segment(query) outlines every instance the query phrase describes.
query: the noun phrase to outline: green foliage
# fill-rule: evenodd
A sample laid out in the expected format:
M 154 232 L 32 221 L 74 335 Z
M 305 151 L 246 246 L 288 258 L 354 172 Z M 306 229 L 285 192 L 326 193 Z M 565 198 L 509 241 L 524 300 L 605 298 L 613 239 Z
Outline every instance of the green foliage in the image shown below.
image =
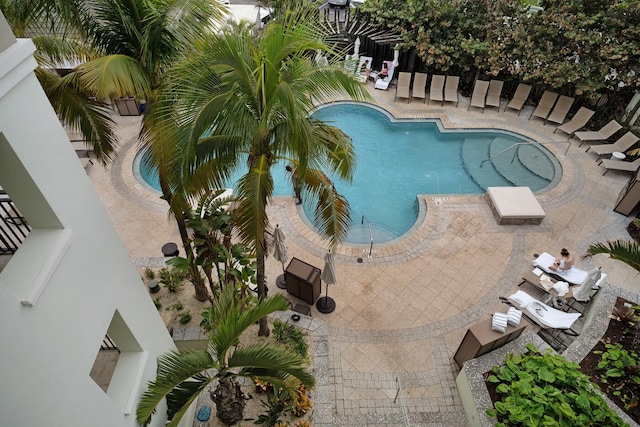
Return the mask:
M 601 360 L 596 367 L 603 373 L 598 374 L 598 378 L 604 385 L 604 390 L 620 398 L 627 409 L 637 406 L 640 400 L 640 359 L 635 351 L 626 349 L 619 343 L 605 345 L 606 351 L 596 351 L 595 354 L 601 354 Z
M 181 312 L 178 316 L 178 319 L 179 323 L 183 325 L 188 323 L 191 321 L 192 317 L 192 316 L 189 311 L 187 311 L 182 313 Z
M 149 280 L 155 279 L 156 276 L 155 271 L 147 267 L 144 271 L 144 276 Z
M 640 243 L 633 241 L 617 240 L 615 241 L 608 241 L 606 243 L 598 243 L 590 245 L 587 250 L 587 254 L 583 256 L 583 260 L 597 254 L 609 254 L 611 258 L 622 261 L 640 272 Z
M 175 268 L 167 268 L 165 267 L 160 270 L 158 274 L 159 276 L 159 282 L 167 288 L 170 293 L 178 293 L 182 290 L 183 286 L 183 282 L 184 276 L 182 272 Z
M 253 423 L 257 425 L 264 425 L 268 427 L 273 427 L 280 423 L 280 418 L 283 417 L 289 406 L 284 399 L 281 399 L 277 392 L 274 392 L 274 396 L 270 395 L 267 396 L 267 400 L 262 400 L 261 404 L 265 410 L 265 413 L 258 416 L 258 419 Z
M 294 351 L 299 355 L 305 359 L 308 355 L 308 345 L 306 339 L 306 333 L 296 326 L 281 321 L 276 319 L 273 323 L 273 333 L 277 342 L 283 344 Z
M 160 301 L 161 297 L 158 297 L 153 299 L 154 304 L 157 310 L 160 311 L 162 308 L 162 303 Z
M 173 304 L 167 309 L 169 310 L 173 309 L 177 311 L 181 311 L 183 309 L 183 305 L 181 302 L 177 302 Z
M 581 373 L 577 363 L 570 362 L 560 355 L 553 355 L 549 349 L 543 355 L 533 344 L 527 344 L 529 352 L 523 355 L 508 354 L 503 366 L 493 366 L 487 381 L 495 384 L 500 399 L 494 403 L 494 407 L 486 410 L 487 415 L 498 418 L 497 426 L 583 426 L 600 425 L 604 426 L 625 425 L 616 413 L 610 409 L 600 395 L 596 393 L 587 376 Z

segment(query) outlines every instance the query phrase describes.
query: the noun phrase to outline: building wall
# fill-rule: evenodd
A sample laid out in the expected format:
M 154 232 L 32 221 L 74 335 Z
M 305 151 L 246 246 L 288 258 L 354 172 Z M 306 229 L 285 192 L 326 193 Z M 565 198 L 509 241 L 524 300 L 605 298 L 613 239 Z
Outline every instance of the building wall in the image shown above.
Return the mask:
M 158 355 L 175 347 L 152 301 L 78 159 L 57 117 L 34 74 L 33 45 L 30 40 L 16 40 L 0 13 L 0 183 L 33 228 L 27 239 L 0 274 L 0 426 L 136 426 L 135 413 L 139 397 L 146 388 L 147 381 L 154 379 Z M 122 351 L 109 390 L 105 393 L 89 375 L 102 341 L 107 331 Z M 152 426 L 163 426 L 165 408 L 160 408 Z

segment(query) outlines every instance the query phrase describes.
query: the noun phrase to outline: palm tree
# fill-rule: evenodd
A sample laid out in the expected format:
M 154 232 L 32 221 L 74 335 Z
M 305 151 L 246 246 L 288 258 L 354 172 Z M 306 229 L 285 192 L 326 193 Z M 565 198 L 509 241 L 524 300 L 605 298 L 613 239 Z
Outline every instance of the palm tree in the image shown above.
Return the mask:
M 347 181 L 351 179 L 355 160 L 350 138 L 338 129 L 311 118 L 309 113 L 318 102 L 345 96 L 358 100 L 369 99 L 365 88 L 337 65 L 317 66 L 312 59 L 318 50 L 330 55 L 338 55 L 322 41 L 323 35 L 314 20 L 315 14 L 290 12 L 283 20 L 269 24 L 262 35 L 255 35 L 246 29 L 232 32 L 225 31 L 206 39 L 197 53 L 171 71 L 156 105 L 154 130 L 173 144 L 151 147 L 152 154 L 176 160 L 166 168 L 178 173 L 172 190 L 186 194 L 198 193 L 210 188 L 222 188 L 235 170 L 248 170 L 236 184 L 236 195 L 239 200 L 235 212 L 240 238 L 255 251 L 257 262 L 257 281 L 260 299 L 266 297 L 265 276 L 265 257 L 268 251 L 266 234 L 269 224 L 266 208 L 273 195 L 272 167 L 285 168 L 289 163 L 294 165 L 298 183 L 307 201 L 316 202 L 315 221 L 319 230 L 329 238 L 330 245 L 334 246 L 345 237 L 349 224 L 348 203 L 334 188 L 331 180 L 322 170 Z M 261 322 L 260 335 L 269 335 L 269 330 L 265 319 Z
M 586 253 L 583 258 L 589 258 L 594 255 L 599 254 L 609 254 L 611 258 L 622 261 L 640 272 L 640 246 L 638 242 L 630 240 L 618 240 L 614 241 L 608 241 L 606 243 L 597 243 L 589 246 Z
M 23 38 L 31 38 L 37 50 L 34 56 L 38 64 L 35 73 L 60 120 L 72 130 L 80 132 L 104 165 L 113 159 L 116 141 L 113 129 L 114 123 L 110 116 L 109 108 L 105 103 L 95 99 L 91 90 L 76 80 L 62 77 L 55 69 L 64 63 L 79 63 L 98 54 L 87 43 L 82 30 L 82 25 L 76 25 L 80 15 L 80 2 L 69 0 L 62 2 L 55 2 L 51 0 L 0 0 L 0 9 L 6 18 L 16 36 Z
M 286 300 L 280 295 L 265 299 L 247 308 L 247 299 L 235 297 L 236 288 L 228 285 L 210 311 L 209 321 L 212 326 L 208 350 L 182 350 L 166 353 L 159 358 L 157 376 L 143 395 L 137 409 L 137 423 L 147 425 L 159 404 L 166 398 L 171 421 L 167 426 L 177 426 L 189 407 L 210 383 L 219 382 L 210 395 L 216 405 L 217 417 L 228 425 L 243 419 L 244 397 L 236 377 L 246 377 L 272 383 L 275 388 L 281 387 L 292 392 L 300 383 L 311 388 L 314 384 L 314 378 L 304 367 L 304 360 L 293 351 L 271 344 L 237 345 L 238 339 L 252 324 L 270 314 L 287 308 Z

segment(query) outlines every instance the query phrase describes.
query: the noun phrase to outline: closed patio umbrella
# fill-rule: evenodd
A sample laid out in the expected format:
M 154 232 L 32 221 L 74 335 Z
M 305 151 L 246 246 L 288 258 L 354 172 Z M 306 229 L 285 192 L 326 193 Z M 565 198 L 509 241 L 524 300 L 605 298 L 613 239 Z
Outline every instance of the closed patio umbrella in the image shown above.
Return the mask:
M 330 249 L 325 255 L 324 259 L 325 261 L 324 267 L 321 273 L 321 278 L 325 283 L 327 288 L 325 297 L 319 298 L 316 304 L 318 311 L 322 313 L 329 313 L 335 310 L 336 305 L 334 300 L 328 296 L 328 288 L 330 284 L 336 283 L 336 277 L 334 261 L 333 255 Z
M 288 252 L 285 238 L 284 234 L 277 224 L 273 234 L 274 258 L 282 264 L 283 270 L 283 274 L 278 276 L 276 280 L 276 285 L 282 289 L 286 289 L 287 287 L 286 281 L 284 273 L 285 269 L 284 265 L 288 259 Z

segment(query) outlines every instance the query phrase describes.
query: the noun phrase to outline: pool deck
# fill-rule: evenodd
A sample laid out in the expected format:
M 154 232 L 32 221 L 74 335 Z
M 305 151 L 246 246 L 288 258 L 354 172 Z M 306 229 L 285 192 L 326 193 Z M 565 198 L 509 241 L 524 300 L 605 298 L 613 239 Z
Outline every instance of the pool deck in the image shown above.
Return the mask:
M 318 378 L 315 400 L 315 426 L 402 426 L 400 407 L 394 401 L 397 377 L 401 380 L 411 426 L 461 426 L 467 424 L 454 380 L 459 370 L 452 358 L 467 328 L 501 308 L 498 298 L 514 292 L 522 272 L 530 268 L 533 254 L 543 252 L 558 253 L 563 246 L 577 254 L 583 254 L 590 243 L 629 237 L 625 229 L 631 219 L 612 211 L 616 198 L 630 175 L 613 171 L 602 177 L 603 170 L 595 162 L 596 156 L 572 144 L 565 158 L 567 136 L 553 134 L 554 126 L 536 118 L 528 121 L 533 106 L 527 106 L 520 116 L 513 110 L 497 112 L 493 109 L 466 111 L 470 100 L 461 96 L 458 108 L 452 103 L 427 105 L 418 100 L 408 104 L 405 98 L 393 103 L 395 87 L 386 91 L 374 90 L 370 81 L 368 87 L 376 103 L 399 118 L 439 118 L 446 128 L 497 128 L 513 131 L 545 144 L 558 157 L 563 169 L 562 179 L 553 189 L 535 196 L 547 215 L 541 225 L 498 225 L 483 195 L 454 196 L 446 195 L 428 195 L 421 197 L 423 213 L 409 236 L 389 244 L 375 245 L 370 257 L 367 246 L 340 246 L 336 254 L 338 284 L 330 285 L 329 294 L 336 302 L 336 311 L 324 315 L 312 307 L 312 316 L 316 325 L 321 325 L 316 332 L 326 338 L 327 347 L 316 346 Z M 161 246 L 168 241 L 179 241 L 177 229 L 168 218 L 166 204 L 135 180 L 131 168 L 137 145 L 136 140 L 140 118 L 115 116 L 119 125 L 120 155 L 111 167 L 90 166 L 88 172 L 135 264 L 139 266 L 163 266 Z M 278 197 L 273 200 L 269 212 L 272 225 L 278 223 L 286 235 L 290 255 L 322 268 L 327 243 L 305 224 L 292 197 Z M 640 277 L 631 267 L 600 255 L 589 261 L 578 260 L 577 265 L 586 270 L 599 266 L 608 274 L 607 282 L 638 292 L 640 288 Z M 270 257 L 267 262 L 270 292 L 282 292 L 273 282 L 283 267 Z

